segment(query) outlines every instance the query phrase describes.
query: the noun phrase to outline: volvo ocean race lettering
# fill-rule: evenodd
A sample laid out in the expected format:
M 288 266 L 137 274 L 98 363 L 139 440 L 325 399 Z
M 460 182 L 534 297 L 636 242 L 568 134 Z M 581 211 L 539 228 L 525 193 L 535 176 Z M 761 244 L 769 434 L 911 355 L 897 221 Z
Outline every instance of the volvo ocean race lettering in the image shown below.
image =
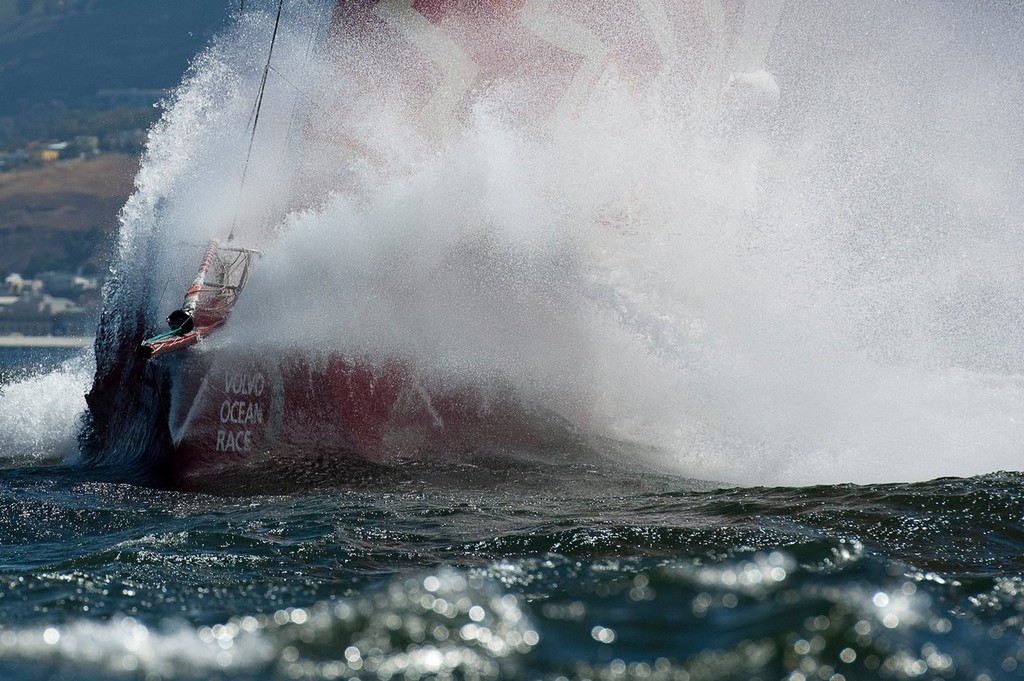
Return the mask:
M 251 435 L 249 431 L 236 431 L 219 429 L 217 434 L 216 447 L 216 451 L 221 452 L 245 452 L 251 450 Z
M 263 374 L 258 372 L 254 373 L 248 373 L 233 371 L 225 371 L 225 392 L 231 395 L 262 396 L 265 386 L 265 378 Z
M 253 447 L 252 432 L 244 427 L 249 426 L 263 426 L 265 422 L 264 404 L 260 401 L 233 399 L 237 396 L 259 398 L 264 394 L 266 383 L 265 376 L 260 372 L 224 371 L 224 390 L 227 398 L 221 403 L 218 413 L 220 424 L 237 426 L 217 429 L 215 449 L 219 452 L 230 452 L 239 453 L 251 451 Z
M 264 424 L 264 413 L 262 404 L 255 402 L 225 400 L 220 407 L 219 415 L 221 423 L 229 423 L 246 425 L 253 424 Z

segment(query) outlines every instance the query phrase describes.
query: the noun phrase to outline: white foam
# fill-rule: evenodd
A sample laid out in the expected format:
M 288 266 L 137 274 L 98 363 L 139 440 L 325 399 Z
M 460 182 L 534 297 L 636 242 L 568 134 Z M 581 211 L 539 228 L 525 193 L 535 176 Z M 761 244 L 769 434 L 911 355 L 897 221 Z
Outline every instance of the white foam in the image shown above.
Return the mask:
M 77 437 L 81 423 L 81 417 L 86 408 L 84 396 L 89 387 L 95 367 L 90 349 L 44 373 L 30 375 L 0 387 L 0 461 L 15 463 L 41 463 L 69 460 L 77 455 Z

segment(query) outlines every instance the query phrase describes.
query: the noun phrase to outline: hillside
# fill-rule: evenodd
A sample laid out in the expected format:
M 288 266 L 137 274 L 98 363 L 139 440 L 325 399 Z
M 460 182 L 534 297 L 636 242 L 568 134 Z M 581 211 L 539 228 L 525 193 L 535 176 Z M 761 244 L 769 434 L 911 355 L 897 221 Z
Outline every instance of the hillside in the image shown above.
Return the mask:
M 239 0 L 0 0 L 0 150 L 14 150 L 39 141 L 71 140 L 76 135 L 96 136 L 103 142 L 121 132 L 148 128 L 160 113 L 152 104 L 180 81 L 192 58 L 232 19 Z M 118 212 L 131 191 L 138 159 L 120 154 L 104 154 L 93 158 L 62 161 L 0 174 L 0 276 L 15 270 L 27 275 L 50 269 L 103 268 L 110 257 Z
M 0 147 L 47 136 L 68 117 L 77 119 L 91 112 L 127 107 L 135 112 L 135 127 L 147 127 L 154 117 L 152 104 L 163 91 L 178 84 L 190 61 L 231 18 L 231 12 L 239 6 L 235 0 L 19 0 L 0 0 Z
M 0 274 L 16 271 L 26 274 L 52 269 L 74 270 L 83 264 L 93 268 L 103 267 L 109 258 L 117 225 L 117 214 L 132 190 L 139 159 L 119 154 L 106 154 L 90 159 L 76 159 L 52 163 L 44 166 L 0 174 Z

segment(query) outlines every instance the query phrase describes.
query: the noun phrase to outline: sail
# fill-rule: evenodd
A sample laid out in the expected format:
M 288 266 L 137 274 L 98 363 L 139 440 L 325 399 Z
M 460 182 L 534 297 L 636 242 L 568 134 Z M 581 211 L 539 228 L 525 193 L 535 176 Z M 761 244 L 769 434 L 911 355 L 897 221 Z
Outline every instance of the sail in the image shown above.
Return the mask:
M 778 97 L 777 86 L 764 64 L 782 10 L 782 0 L 633 0 L 625 2 L 582 2 L 570 0 L 382 0 L 378 2 L 337 1 L 328 46 L 345 73 L 360 73 L 362 92 L 387 92 L 405 106 L 420 112 L 423 122 L 439 135 L 451 130 L 483 96 L 499 97 L 505 112 L 526 123 L 540 126 L 569 119 L 581 110 L 602 85 L 618 87 L 637 97 L 659 96 L 676 106 L 709 109 L 739 87 L 769 100 Z M 340 90 L 347 100 L 327 104 L 340 113 L 359 101 L 359 91 Z

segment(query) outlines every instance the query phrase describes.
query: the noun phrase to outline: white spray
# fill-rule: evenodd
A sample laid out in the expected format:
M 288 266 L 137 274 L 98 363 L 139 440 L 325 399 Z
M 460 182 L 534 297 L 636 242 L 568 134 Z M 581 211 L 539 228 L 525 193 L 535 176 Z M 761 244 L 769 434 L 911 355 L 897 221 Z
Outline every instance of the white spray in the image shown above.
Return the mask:
M 608 70 L 581 110 L 556 121 L 541 134 L 510 112 L 517 92 L 511 83 L 477 94 L 459 132 L 433 148 L 395 104 L 347 115 L 393 127 L 395 137 L 376 144 L 401 172 L 361 178 L 359 198 L 340 190 L 315 208 L 294 213 L 236 314 L 231 337 L 372 355 L 401 356 L 431 370 L 505 377 L 525 396 L 562 412 L 590 431 L 656 445 L 665 451 L 659 461 L 690 475 L 743 483 L 793 483 L 914 479 L 1016 468 L 1024 439 L 1024 385 L 1019 370 L 1022 345 L 1014 323 L 1020 312 L 1023 201 L 1015 190 L 1024 173 L 1020 125 L 1024 101 L 1010 74 L 1024 61 L 1013 36 L 1022 16 L 993 3 L 966 24 L 931 7 L 846 8 L 791 5 L 781 17 L 771 69 L 730 75 L 722 90 L 695 103 L 664 82 L 638 94 Z M 938 67 L 920 47 L 954 45 Z

